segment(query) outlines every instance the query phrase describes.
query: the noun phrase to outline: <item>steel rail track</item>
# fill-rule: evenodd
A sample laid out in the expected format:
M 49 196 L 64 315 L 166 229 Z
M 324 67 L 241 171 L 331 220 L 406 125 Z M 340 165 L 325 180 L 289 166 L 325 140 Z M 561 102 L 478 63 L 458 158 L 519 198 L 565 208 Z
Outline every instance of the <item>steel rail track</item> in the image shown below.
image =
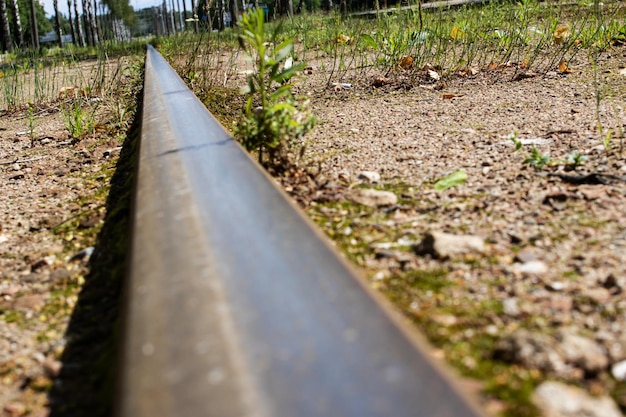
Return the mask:
M 424 343 L 393 310 L 356 275 L 255 162 L 232 140 L 158 53 L 150 46 L 147 52 L 140 147 L 133 223 L 132 253 L 127 284 L 116 413 L 117 417 L 257 416 L 261 417 L 370 416 L 479 417 L 482 411 L 458 389 L 448 374 L 430 359 Z

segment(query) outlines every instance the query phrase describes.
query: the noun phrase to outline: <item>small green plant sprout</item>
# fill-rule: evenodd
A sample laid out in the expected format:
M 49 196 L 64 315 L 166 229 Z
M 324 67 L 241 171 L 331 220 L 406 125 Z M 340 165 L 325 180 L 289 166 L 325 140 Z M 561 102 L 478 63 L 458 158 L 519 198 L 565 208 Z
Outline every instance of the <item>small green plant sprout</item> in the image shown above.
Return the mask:
M 549 155 L 543 154 L 538 150 L 534 144 L 533 145 L 530 154 L 523 162 L 523 164 L 528 164 L 532 166 L 537 170 L 541 170 L 552 161 Z
M 34 105 L 32 101 L 29 101 L 28 104 L 27 114 L 28 118 L 28 128 L 29 136 L 31 143 L 31 147 L 34 147 L 35 140 L 35 136 L 36 122 L 34 112 Z
M 236 128 L 236 135 L 246 149 L 258 152 L 258 161 L 268 167 L 277 167 L 295 161 L 290 159 L 291 153 L 298 146 L 303 147 L 302 138 L 314 126 L 314 119 L 310 113 L 307 100 L 294 97 L 289 80 L 300 70 L 304 68 L 304 64 L 290 65 L 293 61 L 288 60 L 293 50 L 293 39 L 287 39 L 274 46 L 280 32 L 280 27 L 276 28 L 271 35 L 270 39 L 266 39 L 263 8 L 256 8 L 244 14 L 240 22 L 239 46 L 250 56 L 254 64 L 253 74 L 249 74 L 247 86 L 242 90 L 248 95 L 243 119 Z
M 84 135 L 92 132 L 95 128 L 95 117 L 96 107 L 89 109 L 82 97 L 77 97 L 72 100 L 63 104 L 61 108 L 66 128 L 69 134 L 71 139 L 79 139 Z
M 582 155 L 577 151 L 575 151 L 570 154 L 567 157 L 565 162 L 566 168 L 570 170 L 574 170 L 583 165 L 587 159 L 587 157 Z
M 523 148 L 523 144 L 521 140 L 519 140 L 517 132 L 515 132 L 507 137 L 513 142 L 515 148 L 515 152 L 516 152 Z
M 468 176 L 464 170 L 458 170 L 436 182 L 434 185 L 434 189 L 437 191 L 443 191 L 458 185 L 464 184 Z

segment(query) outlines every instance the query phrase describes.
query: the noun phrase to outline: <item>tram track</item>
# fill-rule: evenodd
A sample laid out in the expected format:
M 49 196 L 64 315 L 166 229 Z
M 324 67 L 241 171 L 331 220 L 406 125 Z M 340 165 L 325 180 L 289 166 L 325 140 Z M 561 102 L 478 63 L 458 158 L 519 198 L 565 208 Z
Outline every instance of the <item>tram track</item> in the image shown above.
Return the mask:
M 395 416 L 479 416 L 483 414 L 442 365 L 434 362 L 423 339 L 342 259 L 272 180 L 220 126 L 155 49 L 147 49 L 140 149 L 133 216 L 132 249 L 126 293 L 117 416 L 129 416 Z

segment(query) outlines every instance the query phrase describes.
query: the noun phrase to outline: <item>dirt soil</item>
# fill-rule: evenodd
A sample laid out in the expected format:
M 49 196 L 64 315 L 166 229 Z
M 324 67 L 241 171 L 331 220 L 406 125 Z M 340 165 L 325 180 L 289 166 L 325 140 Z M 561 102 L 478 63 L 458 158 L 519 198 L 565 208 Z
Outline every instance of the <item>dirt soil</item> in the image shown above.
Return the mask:
M 408 83 L 401 70 L 383 82 L 375 75 L 368 80 L 336 80 L 350 85 L 330 85 L 322 92 L 305 83 L 297 91 L 310 93 L 318 125 L 310 136 L 305 158 L 314 168 L 305 179 L 284 178 L 285 186 L 348 258 L 364 270 L 372 285 L 385 294 L 414 321 L 436 347 L 434 355 L 450 363 L 464 375 L 479 381 L 467 384 L 478 394 L 489 413 L 516 416 L 545 415 L 621 415 L 626 409 L 626 317 L 626 218 L 622 210 L 626 201 L 626 151 L 623 146 L 626 123 L 626 48 L 618 46 L 602 56 L 596 74 L 583 56 L 569 62 L 570 72 L 527 73 L 513 64 L 456 73 L 447 79 L 434 80 L 426 67 L 417 82 Z M 397 203 L 360 205 L 355 196 L 363 187 L 394 192 Z M 464 184 L 437 192 L 435 182 L 461 169 L 468 175 Z M 570 391 L 584 405 L 569 414 L 559 409 Z M 543 394 L 556 386 L 556 401 Z M 595 401 L 605 401 L 609 408 L 596 407 Z
M 419 82 L 407 83 L 401 71 L 382 83 L 378 79 L 338 80 L 351 86 L 327 86 L 322 68 L 314 63 L 296 89 L 310 96 L 318 122 L 304 156 L 311 175 L 281 179 L 286 188 L 348 258 L 364 271 L 372 286 L 388 296 L 433 341 L 433 356 L 448 362 L 475 382 L 468 383 L 489 413 L 525 416 L 551 413 L 538 388 L 550 379 L 583 388 L 573 394 L 583 401 L 607 400 L 610 412 L 626 409 L 626 389 L 623 369 L 626 358 L 626 218 L 622 212 L 626 198 L 626 152 L 621 148 L 626 121 L 626 49 L 621 45 L 603 56 L 599 63 L 599 84 L 595 84 L 591 66 L 581 58 L 568 63 L 572 73 L 551 72 L 515 78 L 516 64 L 433 80 L 427 69 Z M 36 134 L 30 139 L 28 109 L 0 113 L 0 212 L 0 412 L 3 417 L 69 415 L 60 403 L 71 397 L 61 387 L 77 383 L 76 373 L 84 364 L 64 352 L 73 339 L 101 350 L 114 317 L 99 310 L 90 316 L 97 331 L 67 337 L 66 330 L 90 270 L 89 256 L 108 212 L 105 200 L 123 137 L 108 129 L 74 142 L 68 136 L 61 113 L 55 105 L 35 111 Z M 399 201 L 374 207 L 355 203 L 354 192 L 365 187 L 393 192 Z M 468 174 L 465 183 L 440 192 L 435 189 L 436 181 L 460 169 Z M 540 170 L 526 162 L 533 147 L 552 158 Z M 84 405 L 70 410 L 72 415 L 106 415 L 108 409 L 88 412 Z M 453 235 L 441 250 L 433 242 L 440 231 Z M 103 389 L 98 373 L 84 387 Z M 105 297 L 97 293 L 98 301 L 117 297 L 116 285 Z M 444 254 L 444 248 L 460 245 L 456 253 Z M 106 253 L 110 246 L 98 246 L 95 253 Z M 100 356 L 81 356 L 94 362 Z M 608 128 L 614 133 L 605 144 Z M 599 119 L 605 132 L 598 132 Z M 241 84 L 243 75 L 232 81 Z
M 108 72 L 104 79 L 114 89 L 86 92 L 78 84 L 58 85 L 67 88 L 54 92 L 54 99 L 45 104 L 0 111 L 0 211 L 2 215 L 0 225 L 0 415 L 4 417 L 63 415 L 108 415 L 111 406 L 98 402 L 107 397 L 106 376 L 114 366 L 106 361 L 119 301 L 119 283 L 113 279 L 123 266 L 119 263 L 102 277 L 102 261 L 116 252 L 116 244 L 103 239 L 105 218 L 115 213 L 115 206 L 106 201 L 115 174 L 124 170 L 116 167 L 130 123 L 137 79 L 130 71 Z M 95 124 L 85 134 L 70 136 L 67 126 L 68 117 L 76 123 Z M 113 69 L 130 68 L 130 63 L 113 60 Z M 86 79 L 96 64 L 82 70 Z M 74 103 L 80 103 L 80 112 L 76 114 Z

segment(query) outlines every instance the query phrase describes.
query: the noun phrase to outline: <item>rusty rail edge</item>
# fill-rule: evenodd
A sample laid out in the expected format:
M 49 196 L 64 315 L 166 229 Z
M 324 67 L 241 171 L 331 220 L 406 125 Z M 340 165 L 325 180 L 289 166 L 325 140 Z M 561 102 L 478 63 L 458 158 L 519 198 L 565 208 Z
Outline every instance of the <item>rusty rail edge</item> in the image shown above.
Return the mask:
M 146 63 L 141 137 L 135 200 L 131 261 L 127 285 L 116 413 L 118 417 L 256 416 L 260 417 L 371 416 L 477 417 L 483 414 L 430 358 L 423 340 L 407 328 L 407 324 L 340 259 L 313 226 L 253 160 L 233 141 L 159 54 L 149 46 Z

